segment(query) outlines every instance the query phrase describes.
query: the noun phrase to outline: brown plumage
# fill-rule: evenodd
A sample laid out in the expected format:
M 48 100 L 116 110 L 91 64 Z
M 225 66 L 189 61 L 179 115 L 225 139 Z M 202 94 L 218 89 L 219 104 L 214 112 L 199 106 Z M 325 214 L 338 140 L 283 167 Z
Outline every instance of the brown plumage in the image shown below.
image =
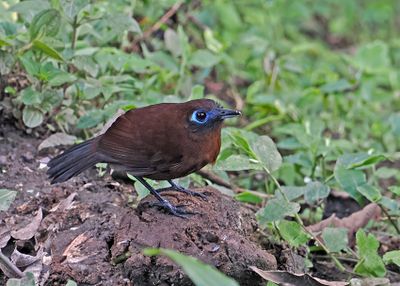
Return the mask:
M 182 103 L 164 103 L 131 110 L 118 118 L 105 133 L 75 146 L 53 159 L 48 164 L 49 168 L 48 173 L 53 183 L 63 182 L 78 174 L 99 162 L 109 163 L 116 170 L 127 172 L 134 176 L 148 188 L 149 188 L 142 177 L 158 180 L 168 180 L 173 188 L 179 191 L 190 192 L 175 184 L 170 180 L 185 176 L 200 169 L 209 163 L 214 163 L 220 150 L 221 140 L 221 131 L 223 119 L 239 115 L 239 111 L 224 109 L 217 105 L 214 101 L 207 99 L 200 99 Z M 160 200 L 161 204 L 174 214 L 180 215 L 184 213 L 171 205 L 165 206 L 166 201 L 152 188 L 151 192 Z

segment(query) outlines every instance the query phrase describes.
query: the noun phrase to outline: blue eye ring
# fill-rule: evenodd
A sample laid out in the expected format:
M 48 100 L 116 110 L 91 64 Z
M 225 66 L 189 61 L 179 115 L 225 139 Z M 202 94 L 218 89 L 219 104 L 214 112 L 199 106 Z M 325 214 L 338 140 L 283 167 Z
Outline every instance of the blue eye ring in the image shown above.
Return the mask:
M 191 117 L 191 121 L 196 123 L 198 124 L 202 124 L 206 123 L 209 117 L 208 113 L 203 110 L 197 110 L 193 112 Z

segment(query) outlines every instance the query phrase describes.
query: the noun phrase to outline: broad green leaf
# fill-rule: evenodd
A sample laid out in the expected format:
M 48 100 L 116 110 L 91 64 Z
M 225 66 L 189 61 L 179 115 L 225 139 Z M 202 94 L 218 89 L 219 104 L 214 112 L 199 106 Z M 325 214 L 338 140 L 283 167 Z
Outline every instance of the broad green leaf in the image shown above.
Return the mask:
M 43 116 L 42 112 L 37 109 L 34 108 L 29 106 L 25 106 L 25 107 L 23 110 L 23 121 L 26 126 L 30 128 L 33 128 L 39 126 L 43 121 Z
M 310 238 L 309 236 L 297 222 L 293 221 L 281 220 L 277 225 L 279 229 L 279 232 L 285 240 L 286 241 L 291 245 L 295 247 L 298 247 L 308 242 Z
M 35 286 L 35 280 L 34 276 L 31 272 L 27 272 L 25 277 L 19 279 L 15 278 L 11 278 L 7 280 L 6 286 Z
M 78 15 L 78 14 L 86 5 L 90 4 L 90 1 L 88 0 L 60 0 L 60 3 L 65 16 L 72 22 L 73 18 Z
M 56 50 L 49 46 L 45 43 L 39 40 L 34 40 L 33 43 L 33 47 L 34 47 L 42 52 L 52 58 L 60 61 L 64 61 L 63 57 L 59 54 Z
M 41 94 L 35 90 L 30 86 L 21 91 L 21 98 L 22 102 L 26 105 L 31 105 L 40 104 L 42 100 Z
M 239 201 L 244 202 L 255 204 L 261 203 L 262 202 L 262 198 L 258 196 L 254 193 L 253 193 L 246 191 L 235 195 L 234 198 Z
M 339 157 L 336 164 L 343 167 L 347 169 L 354 169 L 363 167 L 368 167 L 376 164 L 386 159 L 386 157 L 380 154 L 357 153 L 356 153 L 351 153 L 353 154 L 345 154 Z
M 359 48 L 355 56 L 354 61 L 357 67 L 369 73 L 377 73 L 388 70 L 391 64 L 390 62 L 389 51 L 387 44 L 381 41 L 374 41 L 376 42 L 369 43 Z
M 76 127 L 80 129 L 83 129 L 90 128 L 94 127 L 105 120 L 105 118 L 103 112 L 93 111 L 94 112 L 89 112 L 88 114 L 81 117 L 79 119 Z
M 269 200 L 264 208 L 262 208 L 257 212 L 256 216 L 259 223 L 262 226 L 269 222 L 277 221 L 283 219 L 287 216 L 291 216 L 297 213 L 300 209 L 300 204 L 292 202 L 287 202 L 283 197 L 280 197 Z
M 25 69 L 27 73 L 33 76 L 35 76 L 39 74 L 40 68 L 40 63 L 33 61 L 29 53 L 27 53 L 19 57 L 20 62 L 21 62 Z
M 14 12 L 16 12 L 22 15 L 23 15 L 25 21 L 30 22 L 31 22 L 35 15 L 41 11 L 50 8 L 49 1 L 41 0 L 25 0 L 27 1 L 23 1 L 19 2 L 11 7 L 10 7 L 9 11 Z
M 256 156 L 257 160 L 267 169 L 271 172 L 278 170 L 282 163 L 282 158 L 275 144 L 270 137 L 264 135 L 259 137 L 255 140 L 250 142 L 251 148 Z
M 342 250 L 346 249 L 348 245 L 348 235 L 347 237 L 348 230 L 345 228 L 336 228 L 328 227 L 323 229 L 322 233 L 322 237 L 325 243 L 325 244 L 331 252 L 339 252 Z
M 12 190 L 6 189 L 0 189 L 0 211 L 6 211 L 14 200 L 17 193 L 17 192 Z
M 381 258 L 378 254 L 379 243 L 377 239 L 371 234 L 366 234 L 363 229 L 359 229 L 356 234 L 357 250 L 359 257 L 359 262 L 355 265 L 354 271 L 359 274 L 365 276 L 382 277 L 386 274 L 386 270 L 383 262 Z
M 67 282 L 68 283 L 64 286 L 78 286 L 76 282 L 72 280 L 69 279 Z
M 49 80 L 48 84 L 53 87 L 62 85 L 67 83 L 71 83 L 75 81 L 78 78 L 74 75 L 66 72 L 61 72 Z
M 400 113 L 394 113 L 396 114 L 392 114 L 389 118 L 389 122 L 391 126 L 392 131 L 396 136 L 400 136 Z
M 161 249 L 145 249 L 144 254 L 149 256 L 160 255 L 164 255 L 168 257 L 180 266 L 181 266 L 183 270 L 189 277 L 196 286 L 239 286 L 239 284 L 235 281 L 213 267 L 204 263 L 193 257 L 187 256 L 173 250 L 165 249 L 159 248 Z
M 167 29 L 164 34 L 164 40 L 166 48 L 176 57 L 182 54 L 182 49 L 180 43 L 179 36 L 177 32 L 171 29 Z
M 395 251 L 390 251 L 385 253 L 383 256 L 383 261 L 385 264 L 389 264 L 391 263 L 395 264 L 400 267 L 400 250 L 393 250 Z
M 376 202 L 380 200 L 382 196 L 379 189 L 371 185 L 367 184 L 362 184 L 364 185 L 357 186 L 357 191 L 358 191 L 371 202 Z
M 218 170 L 231 171 L 252 170 L 260 170 L 260 168 L 258 164 L 251 162 L 251 161 L 247 156 L 243 155 L 233 155 L 223 160 L 218 160 L 216 164 L 213 167 L 213 169 Z
M 335 178 L 343 190 L 350 194 L 350 195 L 358 201 L 362 200 L 361 199 L 360 193 L 358 192 L 357 187 L 366 184 L 366 177 L 364 173 L 360 170 L 349 170 L 341 166 L 336 165 L 334 170 L 334 174 Z
M 306 191 L 306 186 L 282 186 L 282 189 L 286 196 L 289 200 L 290 201 L 294 200 L 304 195 Z
M 61 21 L 61 16 L 59 12 L 55 9 L 48 9 L 42 11 L 35 16 L 32 21 L 30 25 L 29 29 L 31 40 L 35 39 L 40 35 L 47 36 L 51 36 L 49 37 L 55 36 L 58 32 L 60 27 Z
M 220 58 L 209 51 L 207 50 L 197 50 L 192 56 L 190 60 L 190 64 L 196 66 L 203 68 L 208 68 L 212 67 L 217 64 L 220 60 Z
M 352 87 L 352 85 L 345 79 L 341 79 L 335 82 L 324 84 L 321 88 L 321 92 L 322 91 L 326 93 L 331 93 L 340 92 L 348 89 Z
M 321 183 L 321 182 L 315 181 L 317 182 L 312 182 L 308 183 L 305 187 L 305 193 L 304 197 L 306 201 L 307 202 L 311 204 L 312 203 L 320 200 L 326 198 L 329 194 L 330 192 L 330 188 L 326 185 Z
M 398 196 L 400 196 L 400 186 L 392 186 L 388 187 L 389 191 Z

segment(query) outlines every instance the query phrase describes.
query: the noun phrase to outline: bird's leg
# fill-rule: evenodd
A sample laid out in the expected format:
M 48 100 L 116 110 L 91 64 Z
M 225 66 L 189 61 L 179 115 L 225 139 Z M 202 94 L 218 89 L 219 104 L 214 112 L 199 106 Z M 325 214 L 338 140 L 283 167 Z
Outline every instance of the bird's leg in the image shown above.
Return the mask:
M 192 191 L 181 186 L 176 183 L 172 180 L 166 180 L 170 183 L 171 187 L 169 187 L 157 189 L 157 192 L 169 191 L 171 189 L 175 191 L 184 193 L 192 196 L 196 196 L 200 197 L 205 200 L 207 200 L 207 196 L 202 193 Z
M 156 190 L 151 186 L 141 177 L 135 177 L 138 181 L 144 185 L 150 192 L 152 194 L 158 199 L 159 203 L 152 203 L 151 205 L 159 206 L 162 207 L 168 211 L 172 214 L 179 217 L 186 218 L 186 215 L 190 214 L 194 214 L 194 213 L 187 211 L 182 208 L 182 206 L 176 206 L 172 205 L 169 201 L 165 199 L 159 194 L 157 190 Z

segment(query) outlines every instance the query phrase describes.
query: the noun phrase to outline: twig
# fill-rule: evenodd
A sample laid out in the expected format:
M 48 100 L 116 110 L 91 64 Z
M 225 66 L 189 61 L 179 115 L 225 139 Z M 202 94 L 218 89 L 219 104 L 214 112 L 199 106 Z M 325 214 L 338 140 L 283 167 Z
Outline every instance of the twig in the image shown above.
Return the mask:
M 21 278 L 25 276 L 25 274 L 15 265 L 9 260 L 9 258 L 2 253 L 0 249 L 0 263 L 4 265 L 9 270 L 19 278 Z
M 178 1 L 180 2 L 175 3 L 162 17 L 149 29 L 144 32 L 143 35 L 135 39 L 132 44 L 134 45 L 141 41 L 146 39 L 150 36 L 155 32 L 160 29 L 160 27 L 168 21 L 179 9 L 182 6 L 183 2 Z
M 236 189 L 237 187 L 232 185 L 213 173 L 209 171 L 204 170 L 200 170 L 196 172 L 198 174 L 204 178 L 207 179 L 216 184 L 230 189 Z
M 378 204 L 379 208 L 380 207 L 383 212 L 387 217 L 389 221 L 393 226 L 395 229 L 398 235 L 399 233 L 400 235 L 400 230 L 397 224 L 392 218 L 385 208 L 382 206 Z

